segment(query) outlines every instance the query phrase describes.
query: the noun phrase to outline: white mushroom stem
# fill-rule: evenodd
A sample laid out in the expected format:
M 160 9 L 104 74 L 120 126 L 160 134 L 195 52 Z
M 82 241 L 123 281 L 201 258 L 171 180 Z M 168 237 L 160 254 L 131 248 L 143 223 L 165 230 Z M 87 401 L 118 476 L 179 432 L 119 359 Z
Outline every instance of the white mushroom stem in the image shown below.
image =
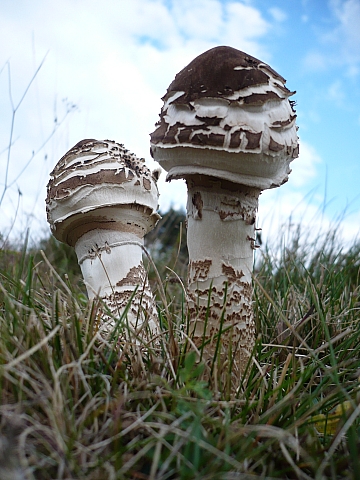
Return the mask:
M 79 238 L 75 245 L 75 249 L 87 289 L 89 298 L 92 299 L 98 295 L 102 297 L 108 297 L 115 292 L 119 290 L 119 282 L 126 278 L 133 269 L 138 267 L 142 262 L 141 246 L 144 244 L 143 239 L 138 238 L 135 234 L 127 232 L 118 232 L 110 230 L 95 229 Z
M 128 327 L 144 336 L 142 330 L 148 328 L 153 333 L 158 331 L 156 306 L 147 277 L 147 273 L 143 265 L 142 256 L 143 239 L 130 232 L 119 232 L 110 230 L 96 229 L 79 238 L 75 246 L 76 252 L 88 293 L 89 299 L 93 299 L 98 295 L 102 298 L 113 315 L 118 318 L 127 311 L 126 317 L 129 323 Z
M 244 372 L 254 345 L 255 329 L 252 306 L 252 285 L 253 253 L 255 246 L 255 222 L 260 189 L 239 185 L 200 175 L 187 176 L 188 193 L 187 214 L 187 236 L 189 256 L 188 283 L 190 330 L 197 346 L 209 341 L 204 351 L 206 361 L 213 361 L 218 338 L 221 332 L 218 354 L 219 367 L 226 371 L 229 367 L 229 362 L 233 360 L 232 371 L 232 381 L 238 385 L 239 379 Z

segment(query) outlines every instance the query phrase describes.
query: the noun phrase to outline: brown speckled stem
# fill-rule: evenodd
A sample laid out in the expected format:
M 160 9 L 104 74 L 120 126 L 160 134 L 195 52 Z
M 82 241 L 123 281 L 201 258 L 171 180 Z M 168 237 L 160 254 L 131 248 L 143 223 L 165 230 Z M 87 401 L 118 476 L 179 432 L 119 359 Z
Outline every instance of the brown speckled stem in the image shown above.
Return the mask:
M 143 238 L 139 237 L 134 233 L 127 231 L 117 231 L 105 229 L 95 229 L 85 234 L 79 238 L 75 245 L 75 249 L 90 299 L 95 298 L 98 294 L 116 320 L 124 315 L 123 325 L 130 329 L 127 333 L 124 329 L 125 338 L 136 338 L 132 335 L 126 335 L 131 331 L 143 340 L 148 341 L 159 332 L 156 306 L 142 258 L 142 247 L 144 242 Z M 115 321 L 103 312 L 103 322 L 105 330 L 111 329 L 114 325 Z M 109 321 L 105 321 L 107 316 Z
M 260 189 L 239 185 L 205 176 L 193 175 L 187 177 L 188 193 L 187 215 L 189 260 L 188 277 L 188 287 L 190 326 L 190 331 L 197 346 L 209 341 L 204 350 L 203 357 L 210 365 L 213 361 L 220 331 L 222 331 L 216 363 L 218 372 L 223 382 L 228 378 L 229 362 L 233 362 L 231 379 L 232 389 L 236 389 L 247 365 L 255 340 L 255 325 L 252 306 L 252 283 L 253 253 L 255 246 L 255 223 Z

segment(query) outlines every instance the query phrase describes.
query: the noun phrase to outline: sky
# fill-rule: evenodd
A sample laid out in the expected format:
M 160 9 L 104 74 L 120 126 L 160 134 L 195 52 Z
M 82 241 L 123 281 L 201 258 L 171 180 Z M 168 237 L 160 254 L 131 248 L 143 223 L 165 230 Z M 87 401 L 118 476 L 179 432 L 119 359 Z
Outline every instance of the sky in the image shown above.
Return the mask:
M 154 129 L 162 104 L 161 98 L 177 73 L 198 55 L 217 45 L 228 45 L 243 51 L 269 64 L 287 80 L 287 86 L 295 95 L 301 154 L 291 165 L 292 171 L 288 183 L 280 188 L 264 191 L 260 198 L 258 223 L 266 238 L 277 237 L 281 223 L 306 225 L 311 230 L 325 230 L 336 224 L 346 241 L 351 241 L 360 232 L 360 153 L 360 0 L 102 0 L 1 0 L 0 13 L 0 232 L 4 238 L 17 239 L 29 228 L 31 238 L 35 240 L 49 235 L 45 211 L 46 186 L 51 171 L 59 159 L 77 142 L 87 138 L 116 140 L 139 157 L 144 157 L 150 168 L 157 168 L 149 153 L 149 135 Z M 182 179 L 166 184 L 164 172 L 159 181 L 161 211 L 186 208 L 186 187 Z

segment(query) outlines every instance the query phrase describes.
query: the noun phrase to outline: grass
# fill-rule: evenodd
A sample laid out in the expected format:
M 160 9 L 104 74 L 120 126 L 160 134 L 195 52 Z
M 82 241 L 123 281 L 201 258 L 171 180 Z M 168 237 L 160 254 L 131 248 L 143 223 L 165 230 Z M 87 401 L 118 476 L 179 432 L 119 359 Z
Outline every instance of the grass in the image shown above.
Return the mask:
M 183 333 L 187 322 L 183 291 L 174 271 L 183 276 L 185 258 L 174 259 L 176 248 L 168 254 L 154 255 L 163 283 L 160 287 L 153 272 L 150 276 L 157 294 L 163 333 L 161 344 L 157 348 L 141 346 L 123 345 L 120 354 L 117 339 L 124 323 L 119 320 L 110 339 L 101 336 L 99 319 L 100 303 L 88 303 L 76 270 L 72 271 L 64 254 L 56 254 L 57 245 L 53 243 L 47 254 L 56 251 L 51 261 L 24 245 L 21 251 L 3 250 L 0 254 L 0 381 L 1 396 L 0 479 L 15 479 L 230 479 L 327 479 L 360 478 L 360 288 L 360 243 L 355 244 L 345 252 L 341 250 L 334 231 L 303 243 L 301 229 L 290 232 L 285 246 L 264 247 L 257 259 L 254 281 L 254 307 L 258 333 L 253 362 L 235 398 L 206 382 L 204 368 Z M 171 325 L 174 338 L 172 343 L 168 335 Z

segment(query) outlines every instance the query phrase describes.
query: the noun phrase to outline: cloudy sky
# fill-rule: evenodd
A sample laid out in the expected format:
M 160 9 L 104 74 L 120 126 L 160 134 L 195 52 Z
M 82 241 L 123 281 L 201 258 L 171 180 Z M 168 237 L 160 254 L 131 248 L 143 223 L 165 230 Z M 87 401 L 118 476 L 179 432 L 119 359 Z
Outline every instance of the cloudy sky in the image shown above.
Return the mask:
M 13 236 L 30 226 L 33 239 L 48 234 L 44 201 L 49 173 L 63 154 L 82 138 L 114 139 L 139 156 L 145 157 L 150 167 L 155 167 L 149 155 L 149 133 L 153 131 L 162 103 L 160 99 L 177 72 L 199 54 L 217 45 L 228 45 L 244 51 L 268 63 L 287 79 L 288 89 L 297 91 L 296 96 L 300 142 L 300 157 L 292 163 L 293 170 L 288 183 L 280 188 L 262 193 L 260 201 L 259 224 L 270 235 L 276 235 L 279 222 L 288 219 L 326 228 L 340 216 L 343 234 L 350 239 L 360 229 L 360 163 L 359 158 L 360 116 L 360 0 L 103 0 L 1 0 L 0 20 L 0 232 L 5 237 L 13 226 Z M 159 183 L 161 210 L 185 207 L 186 189 L 181 180 L 166 185 L 163 174 Z

